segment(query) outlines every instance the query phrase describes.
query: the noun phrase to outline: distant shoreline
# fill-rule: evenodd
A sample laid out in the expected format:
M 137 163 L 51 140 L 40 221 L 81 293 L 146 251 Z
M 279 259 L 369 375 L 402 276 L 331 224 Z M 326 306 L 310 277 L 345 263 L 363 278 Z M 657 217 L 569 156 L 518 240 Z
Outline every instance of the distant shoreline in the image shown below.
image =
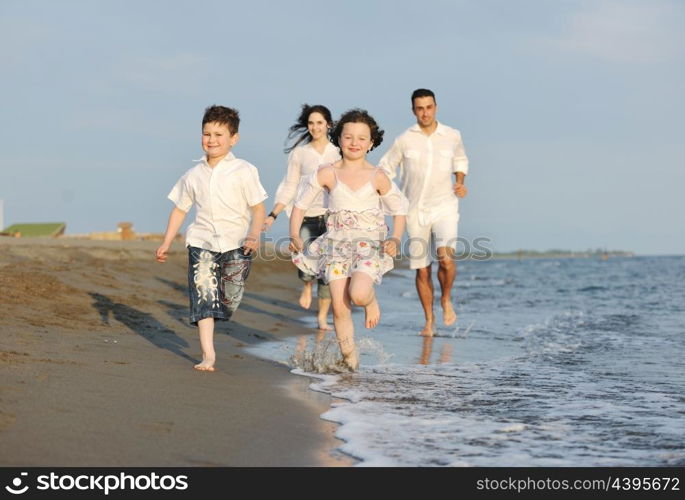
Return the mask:
M 616 257 L 636 257 L 636 252 L 615 250 L 611 251 L 591 251 L 579 252 L 560 250 L 537 251 L 531 250 L 520 250 L 522 251 L 504 252 L 492 252 L 491 259 L 521 259 L 544 258 L 595 258 L 603 260 Z

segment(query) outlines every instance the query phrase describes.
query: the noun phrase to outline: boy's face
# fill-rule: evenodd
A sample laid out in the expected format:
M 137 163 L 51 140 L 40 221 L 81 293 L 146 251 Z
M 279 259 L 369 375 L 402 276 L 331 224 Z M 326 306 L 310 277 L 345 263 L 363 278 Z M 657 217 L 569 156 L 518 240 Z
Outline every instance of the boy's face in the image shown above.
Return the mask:
M 239 140 L 239 133 L 231 134 L 226 124 L 222 124 L 215 122 L 210 122 L 203 125 L 202 140 L 202 147 L 206 154 L 208 159 L 224 158 L 230 152 L 232 148 Z

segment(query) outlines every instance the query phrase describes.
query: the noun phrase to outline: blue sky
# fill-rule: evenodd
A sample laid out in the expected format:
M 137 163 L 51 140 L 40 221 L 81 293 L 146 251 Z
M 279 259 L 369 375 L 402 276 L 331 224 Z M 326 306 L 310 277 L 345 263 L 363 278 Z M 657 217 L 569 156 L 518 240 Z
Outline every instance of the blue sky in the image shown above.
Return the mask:
M 258 166 L 263 184 L 272 196 L 285 170 L 284 140 L 302 102 L 326 104 L 338 115 L 350 107 L 368 108 L 386 131 L 386 142 L 369 157 L 376 162 L 394 137 L 413 123 L 408 96 L 415 87 L 429 87 L 437 93 L 439 120 L 461 130 L 471 163 L 467 184 L 471 192 L 461 205 L 460 235 L 468 238 L 489 237 L 495 250 L 608 247 L 650 254 L 685 253 L 682 187 L 685 183 L 683 125 L 685 114 L 685 2 L 664 0 L 458 1 L 241 2 L 25 1 L 0 1 L 0 198 L 4 200 L 4 222 L 66 221 L 69 234 L 114 229 L 118 221 L 132 221 L 137 232 L 163 232 L 171 205 L 165 197 L 177 178 L 200 157 L 200 122 L 205 106 L 216 103 L 237 107 L 242 114 L 241 141 L 233 152 Z M 286 234 L 285 216 L 275 226 L 275 235 Z

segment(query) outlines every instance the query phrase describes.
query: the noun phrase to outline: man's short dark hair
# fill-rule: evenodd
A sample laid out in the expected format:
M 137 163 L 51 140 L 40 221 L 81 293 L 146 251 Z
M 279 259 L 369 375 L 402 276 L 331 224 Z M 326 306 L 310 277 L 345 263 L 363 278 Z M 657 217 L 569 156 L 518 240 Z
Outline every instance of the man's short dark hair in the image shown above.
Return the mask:
M 236 109 L 215 105 L 211 106 L 206 108 L 203 118 L 202 124 L 203 128 L 205 124 L 216 122 L 227 126 L 231 135 L 238 133 L 240 120 L 239 113 Z
M 411 98 L 412 108 L 413 110 L 414 105 L 414 101 L 416 98 L 427 97 L 432 97 L 435 103 L 437 104 L 436 100 L 435 95 L 431 90 L 427 89 L 419 88 L 421 89 L 416 89 L 412 94 Z

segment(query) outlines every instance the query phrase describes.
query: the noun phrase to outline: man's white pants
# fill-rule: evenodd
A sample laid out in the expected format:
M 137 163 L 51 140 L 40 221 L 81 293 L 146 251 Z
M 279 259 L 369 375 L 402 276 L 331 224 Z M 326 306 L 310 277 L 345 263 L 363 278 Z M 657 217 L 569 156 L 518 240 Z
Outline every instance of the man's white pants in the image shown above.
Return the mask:
M 428 266 L 433 262 L 433 257 L 437 255 L 436 249 L 442 247 L 450 247 L 456 251 L 458 230 L 459 213 L 453 213 L 440 217 L 428 225 L 423 225 L 419 224 L 417 214 L 410 214 L 407 218 L 407 229 L 409 237 L 409 246 L 410 268 L 415 269 L 423 268 Z

